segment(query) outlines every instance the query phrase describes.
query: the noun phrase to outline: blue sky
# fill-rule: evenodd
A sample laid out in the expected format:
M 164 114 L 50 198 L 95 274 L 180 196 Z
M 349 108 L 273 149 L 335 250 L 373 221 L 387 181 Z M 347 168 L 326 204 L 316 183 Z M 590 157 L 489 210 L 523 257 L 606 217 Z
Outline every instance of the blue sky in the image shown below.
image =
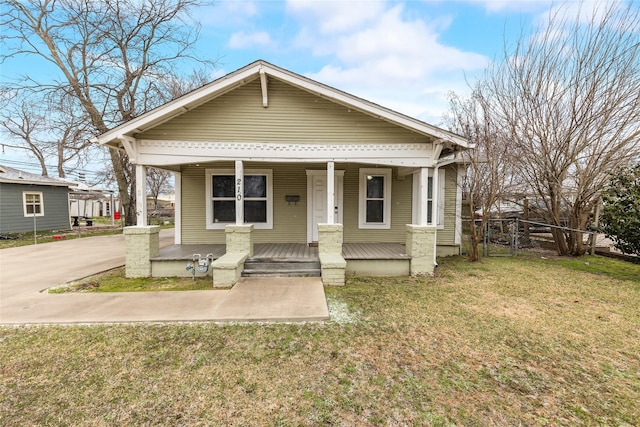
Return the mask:
M 523 31 L 527 31 L 543 20 L 552 8 L 561 7 L 569 10 L 581 6 L 577 0 L 559 4 L 542 0 L 471 0 L 457 1 L 435 0 L 392 1 L 376 0 L 350 1 L 312 0 L 269 1 L 220 0 L 198 11 L 195 17 L 202 23 L 202 35 L 197 54 L 203 58 L 218 59 L 218 67 L 212 75 L 213 79 L 261 59 L 416 118 L 439 126 L 448 107 L 447 93 L 453 91 L 463 94 L 468 92 L 468 82 L 481 74 L 490 62 L 500 57 L 504 41 L 514 43 Z M 8 61 L 2 68 L 3 78 L 10 78 L 32 66 L 28 59 Z M 0 163 L 13 158 L 26 159 L 25 155 L 7 148 L 0 156 Z
M 219 75 L 230 72 L 257 59 L 262 59 L 377 103 L 437 125 L 447 108 L 446 94 L 450 91 L 464 92 L 468 90 L 466 80 L 472 80 L 501 52 L 504 38 L 516 40 L 523 28 L 528 29 L 553 6 L 547 1 L 470 0 L 466 1 L 348 1 L 315 0 L 311 1 L 242 1 L 224 0 L 202 11 L 203 37 L 201 55 L 213 58 L 219 57 Z

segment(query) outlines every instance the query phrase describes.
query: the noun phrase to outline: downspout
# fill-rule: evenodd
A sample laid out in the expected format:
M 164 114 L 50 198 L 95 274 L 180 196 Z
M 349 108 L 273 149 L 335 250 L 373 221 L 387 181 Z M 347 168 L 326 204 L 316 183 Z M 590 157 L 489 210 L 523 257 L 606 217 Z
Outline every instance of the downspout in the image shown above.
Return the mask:
M 434 168 L 433 179 L 433 193 L 432 214 L 433 224 L 436 230 L 435 232 L 434 245 L 433 251 L 434 257 L 433 264 L 434 262 L 434 268 L 438 266 L 436 259 L 437 255 L 437 233 L 439 205 L 438 203 L 439 199 L 439 181 L 439 168 L 442 166 L 446 166 L 451 164 L 456 161 L 456 155 L 455 153 L 450 157 L 445 158 L 437 161 Z

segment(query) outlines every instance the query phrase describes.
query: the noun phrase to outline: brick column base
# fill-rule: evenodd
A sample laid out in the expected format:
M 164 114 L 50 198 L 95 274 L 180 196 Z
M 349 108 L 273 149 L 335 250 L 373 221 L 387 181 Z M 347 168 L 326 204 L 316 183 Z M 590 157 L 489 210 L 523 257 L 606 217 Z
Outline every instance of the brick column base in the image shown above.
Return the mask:
M 151 258 L 157 256 L 159 252 L 159 236 L 160 226 L 132 226 L 124 228 L 125 242 L 125 274 L 127 278 L 146 277 L 151 277 Z
M 407 232 L 406 239 L 406 253 L 411 257 L 410 272 L 411 276 L 422 275 L 433 275 L 436 264 L 434 251 L 435 249 L 436 227 L 430 226 L 421 226 L 409 224 L 405 227 Z
M 252 257 L 254 252 L 252 232 L 255 226 L 251 224 L 249 225 L 228 225 L 225 227 L 226 239 L 226 253 L 242 253 L 247 254 L 248 257 Z
M 318 251 L 321 264 L 321 272 L 322 280 L 325 285 L 336 285 L 340 286 L 345 284 L 345 280 L 346 262 L 342 256 L 343 232 L 343 224 L 318 224 Z

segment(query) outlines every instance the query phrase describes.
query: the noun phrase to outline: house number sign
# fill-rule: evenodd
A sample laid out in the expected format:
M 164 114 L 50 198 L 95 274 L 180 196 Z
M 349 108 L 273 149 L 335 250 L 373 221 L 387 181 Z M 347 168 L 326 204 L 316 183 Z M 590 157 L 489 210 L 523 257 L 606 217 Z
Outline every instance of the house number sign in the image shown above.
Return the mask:
M 242 191 L 242 179 L 240 178 L 239 177 L 236 181 L 236 199 L 239 201 L 241 201 L 243 196 Z

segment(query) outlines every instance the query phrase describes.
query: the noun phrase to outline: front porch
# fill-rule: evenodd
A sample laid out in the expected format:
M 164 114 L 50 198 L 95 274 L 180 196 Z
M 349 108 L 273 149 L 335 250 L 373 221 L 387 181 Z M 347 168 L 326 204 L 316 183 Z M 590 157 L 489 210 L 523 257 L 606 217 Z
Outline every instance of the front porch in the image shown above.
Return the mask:
M 347 264 L 345 274 L 350 275 L 409 275 L 411 257 L 407 255 L 405 245 L 398 243 L 343 243 L 342 248 L 342 256 Z M 211 261 L 218 259 L 226 253 L 226 244 L 179 244 L 160 249 L 158 255 L 151 258 L 151 272 L 153 277 L 181 276 L 189 277 L 192 273 L 186 269 L 187 264 L 192 262 L 195 253 L 205 257 L 210 254 Z M 318 248 L 304 243 L 254 243 L 254 255 L 247 259 L 246 263 L 258 262 L 289 263 L 289 268 L 297 262 L 302 269 L 308 267 L 308 262 L 319 262 Z M 212 274 L 211 268 L 205 273 L 195 273 L 199 276 Z

